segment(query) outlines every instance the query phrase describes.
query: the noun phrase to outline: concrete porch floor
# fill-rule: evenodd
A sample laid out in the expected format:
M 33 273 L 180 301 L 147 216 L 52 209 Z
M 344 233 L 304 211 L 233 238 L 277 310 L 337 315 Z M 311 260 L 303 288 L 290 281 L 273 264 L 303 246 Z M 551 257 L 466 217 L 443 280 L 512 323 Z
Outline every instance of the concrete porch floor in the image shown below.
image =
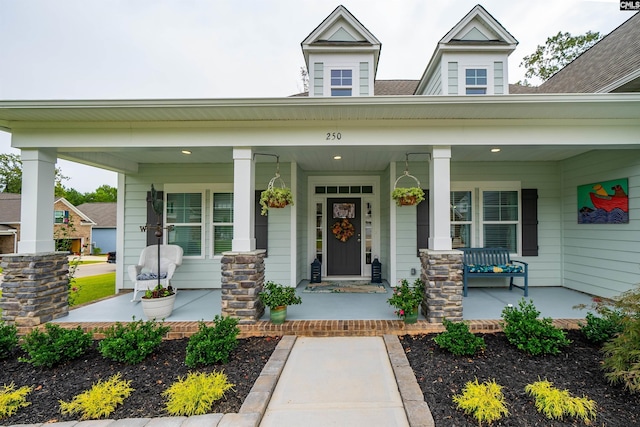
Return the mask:
M 319 320 L 397 320 L 392 307 L 388 305 L 387 300 L 391 295 L 391 290 L 386 283 L 387 293 L 371 294 L 345 293 L 304 293 L 305 281 L 297 287 L 297 292 L 302 298 L 302 304 L 288 307 L 287 320 L 296 321 Z M 55 320 L 60 323 L 124 322 L 144 318 L 140 302 L 130 302 L 132 293 L 123 293 L 114 297 L 70 310 L 69 315 Z M 550 317 L 554 319 L 581 319 L 585 317 L 587 310 L 579 310 L 572 308 L 578 304 L 591 304 L 591 296 L 583 293 L 560 287 L 530 287 L 528 300 L 532 300 L 542 317 Z M 498 320 L 504 307 L 509 304 L 516 306 L 523 297 L 523 292 L 515 287 L 511 292 L 508 288 L 469 288 L 468 297 L 463 298 L 463 314 L 465 321 Z M 179 290 L 172 315 L 165 320 L 169 322 L 196 322 L 200 320 L 211 321 L 215 315 L 221 313 L 221 290 Z M 267 308 L 265 314 L 260 320 L 269 321 L 269 316 Z M 419 319 L 426 321 L 422 313 Z

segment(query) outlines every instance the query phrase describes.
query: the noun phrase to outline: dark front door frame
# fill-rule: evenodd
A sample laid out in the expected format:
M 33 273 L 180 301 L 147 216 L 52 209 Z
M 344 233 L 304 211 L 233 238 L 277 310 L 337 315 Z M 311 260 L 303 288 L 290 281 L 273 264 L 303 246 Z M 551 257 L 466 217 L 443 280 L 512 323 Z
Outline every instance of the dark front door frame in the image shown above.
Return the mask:
M 326 256 L 327 268 L 326 272 L 327 276 L 362 276 L 362 231 L 361 227 L 362 221 L 362 201 L 360 197 L 337 198 L 327 198 L 325 211 L 327 230 L 327 239 Z M 338 239 L 333 232 L 334 226 L 339 226 L 343 230 L 342 239 Z M 344 232 L 351 227 L 353 227 L 352 235 L 348 235 Z

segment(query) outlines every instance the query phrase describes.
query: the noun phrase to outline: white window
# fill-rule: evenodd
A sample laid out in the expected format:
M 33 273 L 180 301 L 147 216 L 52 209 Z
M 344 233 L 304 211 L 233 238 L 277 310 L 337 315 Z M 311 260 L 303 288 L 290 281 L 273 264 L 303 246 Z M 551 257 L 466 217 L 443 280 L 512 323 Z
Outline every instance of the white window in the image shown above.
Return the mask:
M 166 226 L 174 226 L 167 234 L 167 243 L 179 245 L 183 248 L 185 257 L 203 257 L 203 222 L 204 192 L 172 192 L 166 191 Z
M 482 237 L 484 247 L 503 247 L 508 249 L 512 253 L 518 253 L 519 245 L 519 191 L 512 190 L 506 191 L 496 191 L 484 190 L 482 193 Z
M 487 90 L 487 69 L 481 68 L 470 68 L 465 70 L 465 77 L 466 95 L 473 95 L 486 94 Z
M 468 247 L 472 247 L 473 212 L 472 205 L 472 191 L 452 191 L 450 194 L 450 202 L 451 208 L 450 212 L 452 248 Z
M 331 96 L 352 96 L 353 78 L 353 71 L 350 69 L 331 69 Z
M 231 251 L 232 247 L 233 233 L 233 223 L 234 219 L 233 214 L 233 193 L 227 192 L 217 192 L 212 194 L 213 204 L 213 252 L 214 256 L 218 256 L 225 252 Z
M 520 209 L 520 182 L 487 182 L 465 183 L 458 183 L 452 184 L 452 189 L 450 193 L 450 228 L 453 248 L 472 247 L 503 247 L 508 249 L 511 254 L 519 254 L 521 244 Z

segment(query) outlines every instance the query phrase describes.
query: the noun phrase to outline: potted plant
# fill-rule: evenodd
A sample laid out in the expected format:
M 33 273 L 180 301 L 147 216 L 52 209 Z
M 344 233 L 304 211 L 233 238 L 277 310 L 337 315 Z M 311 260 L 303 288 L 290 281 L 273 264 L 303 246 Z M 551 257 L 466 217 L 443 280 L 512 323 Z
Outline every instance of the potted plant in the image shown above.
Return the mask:
M 260 199 L 260 205 L 262 206 L 261 213 L 262 215 L 266 215 L 269 208 L 283 208 L 288 205 L 293 205 L 293 198 L 292 193 L 290 189 L 285 187 L 279 188 L 275 187 L 271 187 L 266 190 L 262 191 Z
M 171 315 L 175 302 L 176 294 L 171 285 L 165 287 L 159 284 L 152 289 L 147 289 L 144 296 L 141 299 L 142 308 L 144 313 L 148 320 L 154 320 L 163 319 Z
M 405 206 L 416 205 L 424 200 L 424 192 L 421 188 L 417 187 L 398 187 L 393 190 L 391 196 L 396 202 L 397 206 Z
M 390 305 L 396 308 L 395 313 L 407 323 L 416 323 L 419 311 L 419 307 L 424 298 L 425 286 L 424 282 L 420 279 L 416 279 L 411 287 L 406 279 L 402 279 L 400 285 L 395 288 L 391 297 L 387 300 Z
M 270 310 L 270 318 L 273 324 L 280 324 L 284 322 L 286 318 L 287 310 L 287 305 L 296 305 L 302 303 L 301 297 L 297 296 L 294 288 L 269 281 L 265 283 L 263 291 L 259 293 L 259 298 Z

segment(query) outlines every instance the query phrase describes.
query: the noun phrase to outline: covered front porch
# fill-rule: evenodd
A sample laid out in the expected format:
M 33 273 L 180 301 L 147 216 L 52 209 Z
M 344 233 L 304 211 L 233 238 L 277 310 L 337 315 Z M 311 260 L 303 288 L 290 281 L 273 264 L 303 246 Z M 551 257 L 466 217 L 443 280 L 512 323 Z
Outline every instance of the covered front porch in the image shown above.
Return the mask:
M 393 321 L 398 319 L 387 301 L 392 291 L 386 282 L 387 293 L 312 293 L 304 292 L 307 282 L 303 281 L 296 289 L 298 295 L 302 297 L 302 304 L 288 307 L 287 321 L 337 320 L 352 321 L 375 320 Z M 127 292 L 114 297 L 70 310 L 68 315 L 54 321 L 61 323 L 127 322 L 133 319 L 144 319 L 141 304 L 137 302 L 130 302 L 131 294 Z M 579 304 L 591 305 L 592 299 L 590 295 L 562 287 L 536 287 L 530 289 L 528 300 L 532 301 L 543 317 L 550 317 L 554 319 L 583 319 L 588 311 L 572 308 Z M 467 297 L 463 298 L 463 317 L 465 321 L 498 320 L 504 307 L 510 304 L 516 306 L 523 297 L 523 292 L 517 289 L 482 287 L 484 288 L 471 287 Z M 184 322 L 211 321 L 215 315 L 221 314 L 221 289 L 204 289 L 202 290 L 180 290 L 177 295 L 176 303 L 172 314 L 166 322 Z M 259 321 L 269 321 L 268 308 Z M 419 319 L 426 325 L 426 319 L 422 313 Z

